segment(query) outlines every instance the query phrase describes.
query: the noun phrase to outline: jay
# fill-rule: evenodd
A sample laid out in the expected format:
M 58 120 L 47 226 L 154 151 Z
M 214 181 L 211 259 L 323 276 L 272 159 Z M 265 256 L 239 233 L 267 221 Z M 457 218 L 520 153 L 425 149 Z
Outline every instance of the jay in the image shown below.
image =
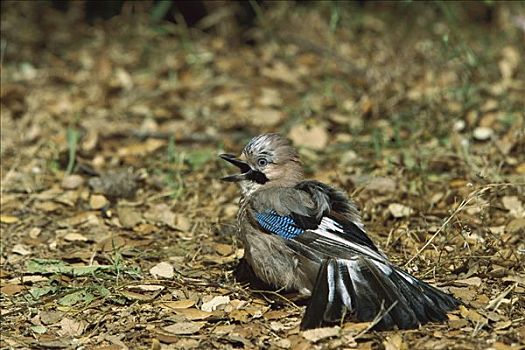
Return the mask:
M 341 191 L 318 181 L 304 179 L 302 167 L 297 151 L 288 140 L 277 134 L 264 134 L 254 138 L 245 146 L 240 157 L 228 154 L 219 156 L 240 169 L 240 174 L 228 176 L 222 180 L 239 183 L 242 194 L 238 216 L 238 232 L 245 249 L 245 258 L 257 277 L 266 283 L 290 291 L 296 291 L 310 298 L 301 323 L 301 329 L 315 328 L 340 322 L 347 316 L 356 321 L 371 321 L 383 312 L 381 319 L 375 325 L 375 329 L 409 329 L 433 321 L 447 320 L 447 312 L 458 307 L 459 302 L 451 296 L 409 274 L 393 264 L 367 235 L 355 204 Z

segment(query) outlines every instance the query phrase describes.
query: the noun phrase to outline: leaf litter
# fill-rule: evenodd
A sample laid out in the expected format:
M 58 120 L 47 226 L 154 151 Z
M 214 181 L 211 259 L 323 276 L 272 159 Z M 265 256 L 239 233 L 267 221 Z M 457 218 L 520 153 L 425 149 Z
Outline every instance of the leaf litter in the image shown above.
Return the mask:
M 83 3 L 72 3 L 69 13 L 59 13 L 46 4 L 18 3 L 3 7 L 2 16 L 2 82 L 1 168 L 2 172 L 0 286 L 2 348 L 90 348 L 94 349 L 245 348 L 303 349 L 315 348 L 400 349 L 412 348 L 517 349 L 525 342 L 525 274 L 523 259 L 525 252 L 525 157 L 523 97 L 525 86 L 523 35 L 513 18 L 524 8 L 508 3 L 474 5 L 493 13 L 493 22 L 475 22 L 461 4 L 443 4 L 442 9 L 411 4 L 405 9 L 422 21 L 399 21 L 398 4 L 355 5 L 330 2 L 306 5 L 278 2 L 258 9 L 262 15 L 246 37 L 251 45 L 230 42 L 232 30 L 241 29 L 231 20 L 213 22 L 210 33 L 171 23 L 151 23 L 146 11 L 125 11 L 119 16 L 89 25 L 77 19 Z M 295 296 L 236 280 L 236 266 L 244 251 L 234 234 L 238 190 L 219 181 L 226 171 L 215 156 L 223 151 L 237 152 L 252 135 L 276 131 L 288 136 L 300 150 L 308 175 L 340 187 L 352 196 L 361 209 L 368 232 L 387 254 L 414 274 L 454 294 L 465 304 L 443 324 L 429 324 L 412 331 L 374 332 L 370 323 L 354 323 L 302 332 L 298 329 L 304 303 Z M 444 15 L 449 8 L 463 21 Z M 41 46 L 39 34 L 51 39 Z

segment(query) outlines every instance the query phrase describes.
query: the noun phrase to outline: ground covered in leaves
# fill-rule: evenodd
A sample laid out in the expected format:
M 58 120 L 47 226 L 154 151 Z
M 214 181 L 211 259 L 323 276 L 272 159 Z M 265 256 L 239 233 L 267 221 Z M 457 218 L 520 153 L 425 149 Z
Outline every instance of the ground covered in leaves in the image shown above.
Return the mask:
M 257 16 L 249 30 L 234 25 L 235 4 L 219 7 L 195 27 L 152 20 L 147 3 L 127 2 L 120 16 L 90 25 L 83 22 L 81 1 L 64 14 L 42 2 L 2 3 L 1 176 L 1 348 L 158 349 L 184 348 L 357 349 L 518 349 L 525 343 L 525 134 L 524 130 L 525 62 L 525 11 L 522 3 L 479 4 L 470 12 L 458 4 L 368 4 L 362 6 L 332 2 L 304 5 L 281 2 L 255 8 Z M 375 332 L 365 324 L 348 322 L 336 327 L 301 332 L 298 327 L 304 307 L 290 294 L 258 289 L 235 280 L 235 268 L 244 251 L 234 234 L 238 189 L 218 179 L 233 170 L 216 157 L 221 152 L 237 153 L 248 139 L 263 132 L 282 132 L 299 147 L 308 175 L 344 189 L 358 203 L 371 236 L 391 259 L 419 277 L 454 294 L 465 305 L 449 315 L 448 323 L 424 325 L 418 330 Z M 491 5 L 492 21 L 475 16 Z

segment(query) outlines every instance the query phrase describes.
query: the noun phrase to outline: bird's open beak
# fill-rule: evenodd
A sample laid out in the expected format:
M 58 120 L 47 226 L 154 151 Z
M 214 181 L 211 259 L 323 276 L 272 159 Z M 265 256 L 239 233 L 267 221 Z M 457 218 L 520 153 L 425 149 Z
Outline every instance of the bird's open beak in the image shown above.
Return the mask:
M 245 162 L 239 159 L 234 155 L 228 154 L 221 154 L 220 157 L 221 158 L 227 161 L 236 166 L 240 169 L 241 173 L 242 174 L 236 174 L 227 176 L 222 178 L 221 180 L 231 182 L 236 182 L 241 181 L 246 179 L 246 175 L 251 171 L 252 171 L 251 167 Z

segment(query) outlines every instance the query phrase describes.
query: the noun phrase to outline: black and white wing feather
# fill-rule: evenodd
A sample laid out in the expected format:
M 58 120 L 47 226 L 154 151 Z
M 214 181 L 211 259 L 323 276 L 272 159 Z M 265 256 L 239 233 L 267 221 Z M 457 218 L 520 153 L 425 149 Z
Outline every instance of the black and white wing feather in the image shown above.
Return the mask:
M 316 181 L 306 181 L 297 185 L 295 189 L 285 189 L 279 192 L 270 192 L 267 197 L 262 196 L 260 201 L 253 205 L 254 219 L 264 231 L 281 236 L 288 246 L 307 258 L 321 262 L 321 264 L 311 298 L 301 325 L 302 329 L 313 328 L 339 321 L 347 314 L 359 321 L 372 321 L 378 314 L 391 307 L 375 328 L 381 329 L 402 328 L 413 328 L 430 321 L 438 321 L 446 319 L 446 312 L 457 307 L 459 303 L 454 298 L 401 270 L 390 262 L 366 234 L 356 209 L 344 194 L 328 186 Z

